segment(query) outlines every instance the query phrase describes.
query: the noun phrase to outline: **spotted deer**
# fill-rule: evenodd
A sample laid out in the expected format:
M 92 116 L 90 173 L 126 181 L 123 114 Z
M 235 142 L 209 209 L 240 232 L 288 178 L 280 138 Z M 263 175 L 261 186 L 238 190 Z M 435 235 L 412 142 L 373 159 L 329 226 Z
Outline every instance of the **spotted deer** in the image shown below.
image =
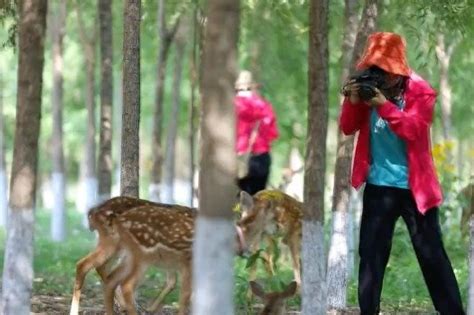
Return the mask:
M 252 293 L 263 301 L 264 306 L 259 315 L 282 315 L 286 314 L 285 307 L 286 309 L 286 299 L 291 297 L 295 295 L 298 286 L 295 280 L 288 284 L 283 291 L 273 292 L 266 293 L 263 289 L 258 283 L 254 281 L 249 282 Z
M 104 286 L 104 301 L 107 315 L 113 315 L 113 301 L 115 288 L 121 286 L 125 309 L 129 315 L 137 314 L 133 301 L 133 294 L 142 276 L 151 265 L 163 268 L 169 272 L 179 272 L 181 277 L 181 289 L 179 301 L 179 314 L 185 314 L 189 308 L 192 289 L 191 285 L 192 277 L 192 250 L 196 212 L 187 207 L 159 205 L 148 205 L 135 208 L 116 217 L 113 221 L 113 226 L 119 235 L 120 241 L 124 251 L 124 258 L 116 269 L 112 272 Z M 160 308 L 163 300 L 170 290 L 162 294 L 153 304 L 150 309 L 155 311 Z M 240 252 L 243 246 L 240 233 L 236 233 L 236 243 Z
M 117 257 L 121 247 L 119 240 L 119 236 L 112 226 L 112 220 L 118 216 L 138 206 L 149 205 L 158 205 L 150 201 L 130 197 L 120 196 L 108 200 L 91 209 L 88 213 L 88 220 L 91 231 L 97 231 L 98 235 L 98 243 L 94 250 L 78 261 L 76 265 L 76 274 L 70 311 L 70 315 L 77 315 L 79 311 L 79 304 L 82 287 L 86 276 L 91 269 L 95 268 L 104 283 L 108 275 L 107 264 Z M 119 301 L 122 301 L 119 295 Z
M 289 247 L 294 275 L 295 280 L 299 286 L 301 282 L 300 258 L 302 231 L 302 203 L 282 192 L 277 190 L 264 190 L 259 192 L 252 197 L 247 192 L 241 191 L 240 198 L 241 217 L 237 224 L 240 228 L 242 232 L 244 241 L 249 250 L 255 253 L 260 247 L 263 240 L 268 244 L 264 259 L 266 269 L 270 274 L 274 274 L 273 260 L 271 256 L 274 246 L 278 246 L 277 239 L 281 236 L 282 242 Z M 254 264 L 250 271 L 250 280 L 255 280 L 256 264 Z

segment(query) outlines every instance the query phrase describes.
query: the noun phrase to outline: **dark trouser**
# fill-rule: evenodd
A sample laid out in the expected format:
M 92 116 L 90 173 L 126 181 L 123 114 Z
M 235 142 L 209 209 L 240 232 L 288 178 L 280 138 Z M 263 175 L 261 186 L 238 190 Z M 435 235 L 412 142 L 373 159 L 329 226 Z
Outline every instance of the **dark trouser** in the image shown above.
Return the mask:
M 380 300 L 385 269 L 389 258 L 395 224 L 400 215 L 407 225 L 415 252 L 431 297 L 435 308 L 442 315 L 453 315 L 464 314 L 459 289 L 451 264 L 443 246 L 442 237 L 438 220 L 438 208 L 431 209 L 424 215 L 419 213 L 410 190 L 397 188 L 378 186 L 367 184 L 364 191 L 359 250 L 360 259 L 359 274 L 359 302 L 362 315 L 372 315 L 379 314 Z
M 262 153 L 264 154 L 252 155 L 249 159 L 248 173 L 245 177 L 238 179 L 238 185 L 241 190 L 245 191 L 251 195 L 253 195 L 259 191 L 265 189 L 268 180 L 270 169 L 271 162 L 271 158 L 269 153 Z

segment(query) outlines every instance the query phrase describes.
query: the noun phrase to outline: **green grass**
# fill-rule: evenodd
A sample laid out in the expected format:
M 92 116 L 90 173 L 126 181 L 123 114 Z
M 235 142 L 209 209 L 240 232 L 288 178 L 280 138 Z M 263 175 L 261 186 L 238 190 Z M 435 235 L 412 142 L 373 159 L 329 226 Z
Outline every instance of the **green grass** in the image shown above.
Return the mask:
M 64 243 L 53 243 L 49 236 L 49 228 L 50 216 L 46 211 L 38 210 L 36 218 L 35 251 L 35 259 L 34 263 L 35 277 L 33 289 L 35 295 L 52 295 L 71 296 L 76 262 L 94 248 L 96 241 L 94 233 L 83 227 L 81 222 L 82 216 L 74 211 L 68 211 L 68 237 Z M 382 296 L 382 308 L 386 310 L 415 309 L 432 310 L 431 301 L 413 251 L 406 228 L 402 220 L 398 221 L 395 233 L 391 256 L 385 278 Z M 443 227 L 445 246 L 453 266 L 460 285 L 463 298 L 466 302 L 468 279 L 467 261 L 468 253 L 466 240 L 462 240 L 458 226 L 454 224 L 448 227 Z M 292 280 L 293 276 L 290 263 L 286 254 L 282 253 L 276 276 L 271 277 L 262 269 L 262 264 L 258 263 L 257 278 L 267 290 L 279 290 Z M 235 301 L 244 314 L 249 304 L 246 297 L 248 286 L 246 260 L 242 258 L 235 258 Z M 149 300 L 157 295 L 158 289 L 164 283 L 164 274 L 153 268 L 148 272 L 139 292 L 140 301 Z M 94 271 L 88 275 L 84 290 L 84 300 L 89 296 L 101 296 L 101 285 Z M 357 305 L 357 292 L 356 273 L 350 282 L 348 293 L 348 302 L 351 307 Z M 0 231 L 0 268 L 3 268 L 3 250 L 5 238 L 5 231 Z M 167 299 L 166 303 L 176 305 L 178 294 L 175 290 Z M 300 298 L 296 297 L 289 300 L 289 308 L 297 308 L 300 303 Z

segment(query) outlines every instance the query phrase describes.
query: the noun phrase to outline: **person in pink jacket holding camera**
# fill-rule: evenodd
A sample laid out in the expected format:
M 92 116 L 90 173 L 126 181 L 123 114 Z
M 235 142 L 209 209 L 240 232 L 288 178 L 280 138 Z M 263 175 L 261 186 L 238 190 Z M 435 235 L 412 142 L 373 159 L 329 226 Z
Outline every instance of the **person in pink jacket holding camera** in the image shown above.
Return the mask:
M 350 78 L 343 88 L 344 98 L 339 122 L 342 132 L 347 135 L 358 133 L 356 148 L 354 153 L 351 182 L 356 189 L 365 183 L 360 234 L 359 252 L 360 258 L 358 292 L 359 303 L 362 315 L 378 314 L 380 310 L 380 300 L 385 269 L 388 262 L 395 225 L 398 218 L 402 217 L 407 226 L 416 255 L 435 308 L 442 315 L 464 315 L 458 284 L 449 259 L 444 249 L 438 216 L 438 208 L 442 202 L 442 195 L 431 152 L 430 135 L 436 93 L 429 84 L 409 68 L 406 58 L 404 39 L 395 33 L 379 32 L 369 36 L 365 51 L 357 65 L 358 73 Z

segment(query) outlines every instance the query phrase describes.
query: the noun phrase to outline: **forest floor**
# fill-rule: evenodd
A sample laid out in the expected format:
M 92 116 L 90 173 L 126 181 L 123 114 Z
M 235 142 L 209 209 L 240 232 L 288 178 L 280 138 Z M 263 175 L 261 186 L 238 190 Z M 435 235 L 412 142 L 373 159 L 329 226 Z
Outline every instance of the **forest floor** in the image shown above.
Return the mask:
M 42 211 L 37 211 L 34 266 L 35 276 L 33 284 L 32 315 L 68 315 L 69 311 L 74 280 L 76 262 L 94 248 L 97 241 L 95 235 L 81 225 L 82 217 L 73 211 L 68 212 L 68 239 L 61 243 L 52 242 L 49 237 L 49 214 Z M 382 315 L 431 315 L 435 314 L 415 256 L 405 227 L 399 223 L 396 229 L 391 258 L 387 269 L 382 296 Z M 468 276 L 466 250 L 468 243 L 460 238 L 458 225 L 444 227 L 446 247 L 452 261 L 456 275 L 459 281 L 464 302 L 466 301 Z M 248 301 L 246 295 L 248 288 L 248 280 L 247 259 L 235 258 L 235 275 L 234 298 L 237 305 L 236 315 L 256 315 L 261 306 L 259 300 Z M 104 314 L 101 282 L 94 271 L 87 276 L 83 287 L 80 306 L 80 315 Z M 279 290 L 293 279 L 291 264 L 283 251 L 275 275 L 269 276 L 259 262 L 258 266 L 257 279 L 266 289 Z M 154 298 L 165 279 L 165 274 L 152 267 L 147 273 L 136 294 L 139 305 L 144 307 Z M 328 312 L 332 315 L 354 315 L 359 313 L 357 307 L 357 285 L 355 272 L 349 283 L 347 301 L 349 308 L 341 312 Z M 178 290 L 174 290 L 164 301 L 166 306 L 160 314 L 169 315 L 177 313 Z M 301 303 L 300 296 L 288 300 L 287 306 L 288 314 L 298 315 Z M 3 247 L 5 243 L 5 233 L 0 229 L 0 270 L 3 270 Z
M 35 295 L 32 299 L 32 310 L 31 315 L 65 315 L 69 314 L 69 310 L 71 298 L 70 296 Z M 81 301 L 80 315 L 100 315 L 105 314 L 102 297 L 99 294 L 94 297 L 84 297 Z M 394 310 L 382 312 L 381 315 L 432 315 L 436 313 L 419 310 L 413 309 L 415 310 L 402 310 L 394 311 Z M 351 307 L 344 310 L 334 311 L 329 311 L 327 315 L 356 315 L 360 314 L 358 308 Z M 258 314 L 261 309 L 262 305 L 257 304 L 252 307 L 252 310 L 241 310 L 236 312 L 236 315 L 251 315 Z M 173 306 L 165 306 L 161 311 L 153 314 L 154 315 L 175 315 L 177 312 L 177 308 Z M 153 315 L 151 313 L 144 311 L 142 307 L 138 306 L 139 315 Z M 296 315 L 301 313 L 295 310 L 288 310 L 286 314 L 289 315 Z

